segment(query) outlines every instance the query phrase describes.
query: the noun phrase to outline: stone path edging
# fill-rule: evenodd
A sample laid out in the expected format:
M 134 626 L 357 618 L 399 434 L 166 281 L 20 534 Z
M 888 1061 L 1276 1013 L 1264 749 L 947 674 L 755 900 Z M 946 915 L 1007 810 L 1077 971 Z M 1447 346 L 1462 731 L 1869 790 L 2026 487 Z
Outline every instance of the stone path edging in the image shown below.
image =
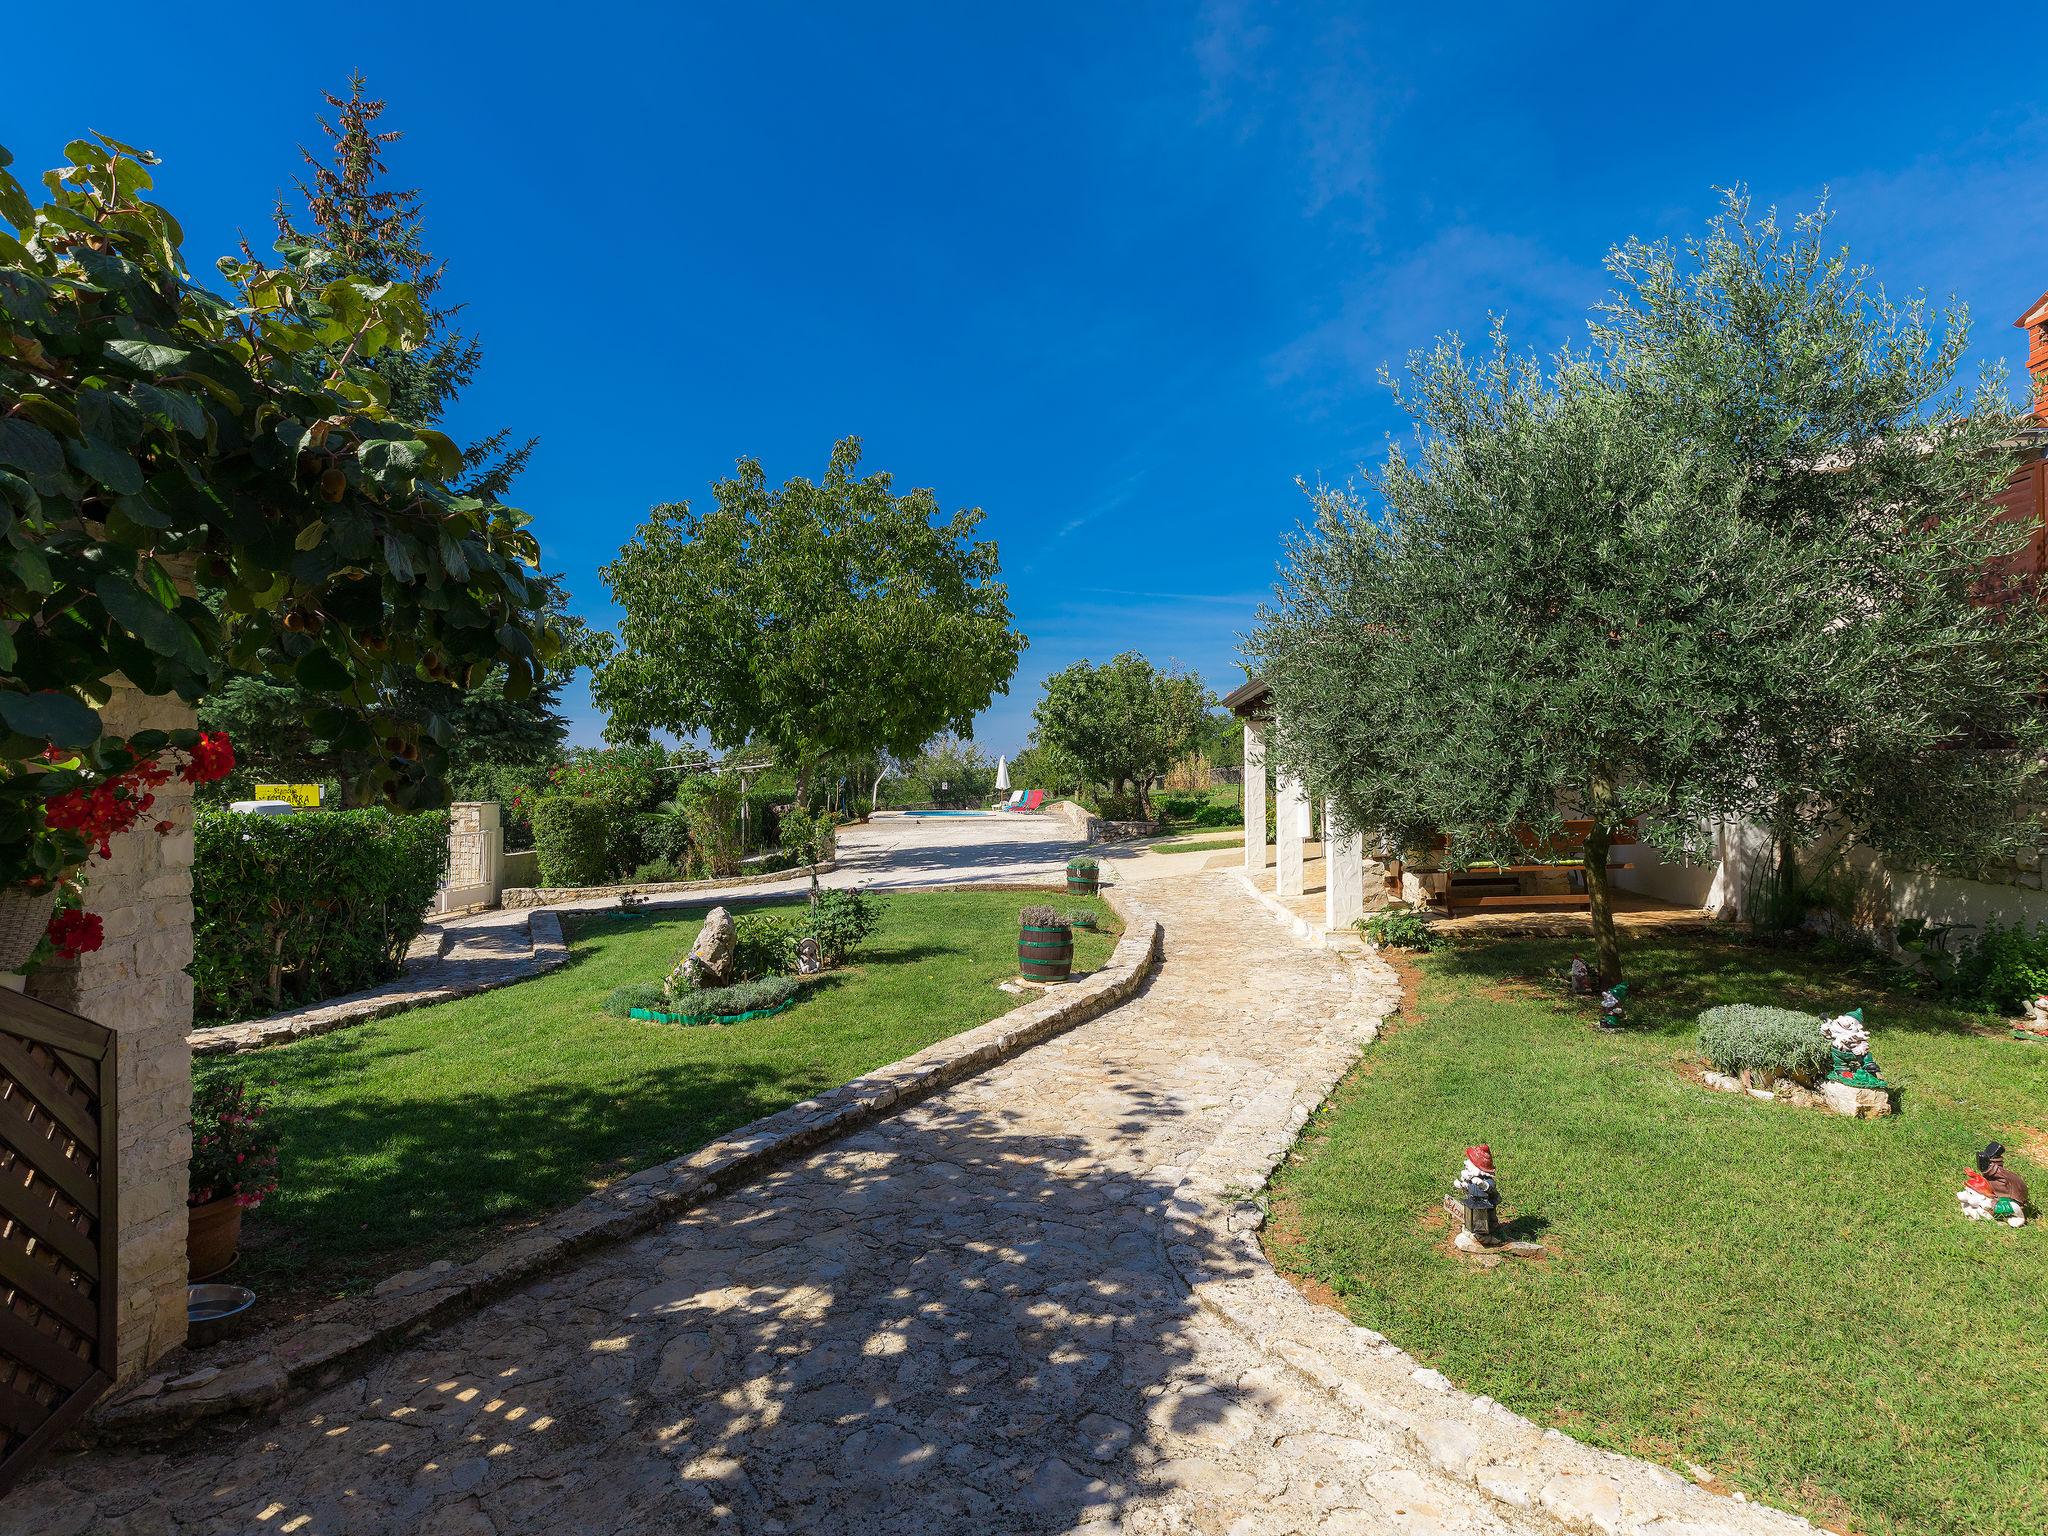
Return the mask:
M 266 1018 L 239 1024 L 202 1027 L 189 1033 L 186 1040 L 195 1057 L 236 1054 L 283 1044 L 489 990 L 546 973 L 566 964 L 569 955 L 559 912 L 533 908 L 526 919 L 528 950 L 526 956 L 465 966 L 450 980 L 439 979 L 444 971 L 457 971 L 448 962 L 451 948 L 460 946 L 455 930 L 441 929 L 433 953 L 413 956 L 419 969 L 377 988 Z
M 585 887 L 510 887 L 500 892 L 500 905 L 509 909 L 533 908 L 552 904 L 610 899 L 629 894 L 660 897 L 789 882 L 808 878 L 809 866 L 797 866 L 729 877 L 677 882 L 631 882 Z M 835 871 L 840 867 L 836 858 L 821 861 L 815 868 L 820 875 Z
M 206 1419 L 270 1412 L 294 1392 L 332 1384 L 376 1355 L 444 1325 L 594 1248 L 648 1232 L 664 1219 L 738 1185 L 783 1161 L 883 1119 L 938 1090 L 966 1080 L 1113 1007 L 1139 990 L 1161 957 L 1161 925 L 1105 893 L 1127 926 L 1105 965 L 1063 991 L 1047 994 L 845 1085 L 751 1123 L 693 1152 L 624 1178 L 460 1267 L 447 1261 L 389 1278 L 369 1295 L 335 1303 L 298 1325 L 250 1339 L 216 1374 L 182 1391 L 168 1390 L 167 1373 L 153 1377 L 96 1411 L 84 1432 L 87 1438 L 145 1443 L 170 1439 Z
M 1170 1261 L 1194 1301 L 1295 1377 L 1357 1414 L 1397 1429 L 1422 1459 L 1507 1507 L 1553 1520 L 1564 1530 L 1612 1536 L 1782 1536 L 1816 1529 L 1799 1516 L 1704 1489 L 1659 1464 L 1588 1446 L 1554 1429 L 1547 1430 L 1487 1397 L 1466 1393 L 1371 1329 L 1355 1326 L 1335 1310 L 1312 1302 L 1274 1270 L 1258 1237 L 1267 1215 L 1262 1189 L 1308 1120 L 1400 1005 L 1400 982 L 1390 966 L 1369 951 L 1342 951 L 1352 965 L 1360 1019 L 1351 1040 L 1330 1042 L 1297 1058 L 1299 1075 L 1246 1103 L 1230 1130 L 1176 1188 L 1173 1217 L 1184 1233 L 1167 1248 Z

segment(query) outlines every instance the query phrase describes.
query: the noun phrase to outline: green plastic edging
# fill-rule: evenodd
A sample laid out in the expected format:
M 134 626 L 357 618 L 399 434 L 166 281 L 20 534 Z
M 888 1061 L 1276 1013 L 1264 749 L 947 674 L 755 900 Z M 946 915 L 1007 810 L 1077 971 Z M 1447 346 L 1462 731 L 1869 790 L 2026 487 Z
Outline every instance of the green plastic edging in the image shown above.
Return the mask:
M 722 1024 L 735 1024 L 777 1015 L 794 1006 L 798 999 L 793 995 L 773 1007 L 747 1011 L 737 1014 L 673 1014 L 642 1008 L 632 1008 L 628 1014 L 631 1019 L 669 1024 L 696 1025 L 713 1023 Z

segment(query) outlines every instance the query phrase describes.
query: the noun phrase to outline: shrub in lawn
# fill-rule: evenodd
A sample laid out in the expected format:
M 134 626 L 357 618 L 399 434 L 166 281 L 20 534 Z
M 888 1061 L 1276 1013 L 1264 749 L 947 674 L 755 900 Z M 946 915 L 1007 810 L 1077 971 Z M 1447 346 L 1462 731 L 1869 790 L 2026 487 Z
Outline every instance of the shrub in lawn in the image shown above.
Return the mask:
M 1830 1069 L 1830 1051 L 1817 1016 L 1770 1006 L 1735 1004 L 1710 1008 L 1698 1016 L 1700 1053 L 1719 1073 L 1738 1077 L 1746 1068 L 1755 1080 L 1787 1077 L 1810 1083 L 1822 1080 Z
M 612 989 L 604 1001 L 605 1012 L 627 1018 L 634 1009 L 688 1017 L 722 1016 L 728 1017 L 779 1006 L 797 993 L 801 983 L 794 977 L 772 975 L 720 988 L 679 990 L 672 998 L 665 996 L 659 983 L 632 983 Z
M 731 1016 L 778 1006 L 797 994 L 802 982 L 791 976 L 771 976 L 740 982 L 728 987 L 685 992 L 678 995 L 668 1011 L 694 1015 Z
M 533 804 L 531 816 L 542 887 L 571 887 L 597 885 L 606 879 L 611 850 L 606 839 L 616 809 L 599 799 L 556 795 L 544 797 Z
M 206 1019 L 245 1018 L 370 987 L 397 976 L 407 947 L 420 930 L 447 867 L 447 816 L 439 811 L 401 816 L 376 808 L 263 817 L 208 810 L 196 814 L 193 870 L 195 1014 Z
M 652 982 L 635 982 L 613 988 L 606 996 L 602 1005 L 605 1012 L 618 1017 L 628 1017 L 634 1008 L 665 1010 L 670 1007 L 670 1002 L 661 984 Z
M 1416 950 L 1427 950 L 1434 947 L 1437 939 L 1423 914 L 1413 907 L 1390 907 L 1355 920 L 1353 926 L 1369 941 L 1382 947 Z
M 1208 805 L 1207 796 L 1199 794 L 1182 792 L 1165 792 L 1154 796 L 1153 805 L 1159 819 L 1172 822 L 1183 822 L 1193 820 Z
M 686 868 L 690 862 L 691 850 L 687 817 L 678 809 L 671 808 L 641 813 L 634 817 L 642 859 L 646 861 L 666 863 L 679 869 Z
M 1242 825 L 1243 819 L 1242 807 L 1234 804 L 1209 802 L 1202 805 L 1188 819 L 1193 826 L 1212 828 L 1234 827 Z
M 667 859 L 658 859 L 640 865 L 631 876 L 633 882 L 647 884 L 681 882 L 687 878 L 683 871 Z
M 712 876 L 725 877 L 740 873 L 743 855 L 740 812 L 742 800 L 739 777 L 729 774 L 701 774 L 685 781 L 676 798 L 685 820 L 690 846 Z
M 2048 991 L 2048 925 L 2030 928 L 2023 921 L 2002 928 L 1994 918 L 1978 935 L 1930 955 L 1930 970 L 1941 993 L 1959 1006 L 1986 1013 L 2019 1014 L 2031 999 Z
M 790 973 L 796 968 L 796 945 L 806 934 L 805 919 L 797 914 L 774 911 L 757 911 L 738 915 L 735 919 L 735 972 L 740 978 L 747 979 Z
M 804 916 L 802 935 L 816 939 L 825 964 L 836 965 L 851 957 L 881 922 L 884 904 L 881 900 L 859 889 L 829 889 L 821 891 Z

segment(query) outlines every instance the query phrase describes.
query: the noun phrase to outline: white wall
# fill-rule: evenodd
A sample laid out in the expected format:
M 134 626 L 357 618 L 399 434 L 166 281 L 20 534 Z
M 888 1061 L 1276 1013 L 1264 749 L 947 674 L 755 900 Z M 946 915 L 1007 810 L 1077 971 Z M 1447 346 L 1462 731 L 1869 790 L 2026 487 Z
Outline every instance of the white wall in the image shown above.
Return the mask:
M 1842 861 L 1864 884 L 1865 909 L 1889 913 L 1893 921 L 1918 918 L 1937 926 L 1980 928 L 1993 918 L 2002 925 L 2048 923 L 2048 891 L 1997 882 L 1974 881 L 1891 869 L 1868 850 L 1854 849 Z M 1771 853 L 1770 838 L 1761 828 L 1745 823 L 1724 830 L 1714 838 L 1719 862 L 1705 867 L 1664 861 L 1647 843 L 1627 850 L 1632 867 L 1613 876 L 1617 887 L 1681 905 L 1700 907 L 1727 918 L 1741 917 L 1744 894 L 1758 870 L 1767 866 Z

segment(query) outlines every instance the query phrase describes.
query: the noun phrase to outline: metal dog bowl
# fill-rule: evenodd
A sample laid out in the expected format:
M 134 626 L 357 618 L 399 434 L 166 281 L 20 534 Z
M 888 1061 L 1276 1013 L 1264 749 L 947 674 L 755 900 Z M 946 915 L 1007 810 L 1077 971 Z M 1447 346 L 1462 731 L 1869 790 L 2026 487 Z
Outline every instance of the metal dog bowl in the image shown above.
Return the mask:
M 212 1342 L 227 1333 L 256 1300 L 256 1292 L 244 1286 L 222 1283 L 187 1285 L 188 1341 L 195 1344 Z

